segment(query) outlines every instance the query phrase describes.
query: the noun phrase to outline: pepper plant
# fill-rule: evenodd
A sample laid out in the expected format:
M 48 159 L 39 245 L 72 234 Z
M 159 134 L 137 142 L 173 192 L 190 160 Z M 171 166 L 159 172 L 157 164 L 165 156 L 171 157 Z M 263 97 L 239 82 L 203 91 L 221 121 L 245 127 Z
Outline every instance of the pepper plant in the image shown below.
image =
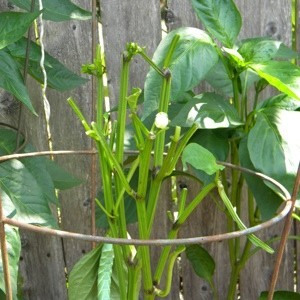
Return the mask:
M 234 1 L 202 0 L 192 0 L 193 9 L 206 29 L 180 28 L 169 33 L 161 42 L 152 59 L 148 57 L 145 49 L 134 43 L 129 43 L 122 57 L 121 81 L 117 117 L 112 124 L 103 109 L 104 94 L 103 77 L 105 71 L 100 49 L 94 62 L 83 67 L 83 71 L 97 77 L 98 83 L 97 119 L 89 125 L 73 98 L 68 100 L 70 105 L 81 121 L 87 135 L 93 139 L 98 149 L 102 188 L 95 200 L 98 205 L 97 220 L 99 226 L 107 228 L 107 236 L 128 238 L 128 223 L 137 221 L 139 238 L 143 240 L 151 238 L 153 222 L 159 206 L 159 196 L 164 179 L 188 176 L 203 184 L 197 194 L 190 202 L 186 202 L 188 191 L 184 188 L 178 197 L 177 208 L 173 215 L 165 212 L 171 223 L 171 230 L 165 235 L 169 239 L 176 239 L 181 227 L 210 192 L 216 191 L 223 203 L 228 221 L 228 231 L 240 230 L 246 228 L 240 217 L 242 209 L 241 200 L 242 187 L 247 181 L 248 190 L 249 224 L 252 226 L 274 216 L 284 198 L 276 188 L 258 178 L 241 174 L 235 169 L 231 170 L 229 187 L 224 167 L 218 161 L 227 159 L 234 164 L 243 166 L 270 176 L 282 183 L 288 190 L 292 190 L 299 161 L 300 140 L 295 130 L 300 124 L 299 112 L 300 104 L 300 68 L 291 62 L 298 55 L 281 42 L 267 37 L 260 37 L 238 40 L 242 19 Z M 149 246 L 127 246 L 100 244 L 76 264 L 69 277 L 69 295 L 70 299 L 110 299 L 138 299 L 141 292 L 146 300 L 167 296 L 171 290 L 172 272 L 177 257 L 185 251 L 197 274 L 207 280 L 214 290 L 213 282 L 214 260 L 200 245 L 190 246 L 164 247 L 156 266 L 152 265 Z M 227 299 L 234 299 L 240 271 L 243 267 L 253 247 L 272 253 L 272 247 L 251 233 L 242 248 L 238 239 L 229 241 L 231 276 Z M 139 54 L 150 66 L 143 90 L 136 88 L 129 92 L 129 69 L 132 58 Z M 196 87 L 205 80 L 214 91 L 195 94 Z M 276 94 L 266 99 L 261 98 L 263 90 L 269 86 L 275 87 Z M 125 148 L 124 139 L 126 130 L 132 133 L 132 149 Z M 177 170 L 180 162 L 184 170 Z M 165 285 L 160 284 L 164 275 Z M 89 270 L 87 278 L 84 271 Z M 127 122 L 127 114 L 131 123 Z

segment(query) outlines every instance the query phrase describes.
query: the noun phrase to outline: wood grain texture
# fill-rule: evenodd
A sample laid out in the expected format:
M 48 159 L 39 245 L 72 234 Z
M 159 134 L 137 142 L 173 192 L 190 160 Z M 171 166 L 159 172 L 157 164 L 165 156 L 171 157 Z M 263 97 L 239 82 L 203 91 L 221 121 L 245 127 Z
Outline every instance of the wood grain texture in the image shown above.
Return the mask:
M 101 10 L 101 19 L 103 27 L 104 43 L 106 54 L 106 60 L 108 76 L 108 82 L 111 105 L 116 105 L 118 101 L 120 78 L 121 55 L 126 48 L 127 42 L 137 42 L 141 47 L 146 47 L 146 51 L 151 58 L 153 53 L 161 38 L 160 11 L 159 1 L 153 0 L 146 0 L 134 1 L 128 0 L 124 1 L 112 0 L 104 0 L 100 2 Z M 143 88 L 145 77 L 149 67 L 141 58 L 136 56 L 131 64 L 130 81 L 130 86 Z
M 20 268 L 21 288 L 23 285 L 23 293 L 24 299 L 43 299 L 47 296 L 51 299 L 67 299 L 63 253 L 60 239 L 40 235 L 28 232 L 20 231 L 22 243 L 22 248 L 20 260 Z M 47 141 L 45 133 L 45 124 L 42 117 L 35 117 L 24 108 L 23 109 L 21 127 L 21 132 L 26 134 L 28 142 L 32 144 L 39 150 L 47 149 Z M 16 126 L 18 125 L 19 109 L 19 103 L 11 97 L 8 93 L 1 90 L 0 102 L 3 106 L 0 105 L 0 122 L 4 122 Z M 41 88 L 32 79 L 28 77 L 29 93 L 33 104 L 39 116 L 43 116 L 43 112 L 41 102 Z M 19 10 L 6 2 L 7 1 L 0 1 L 0 8 L 4 10 Z

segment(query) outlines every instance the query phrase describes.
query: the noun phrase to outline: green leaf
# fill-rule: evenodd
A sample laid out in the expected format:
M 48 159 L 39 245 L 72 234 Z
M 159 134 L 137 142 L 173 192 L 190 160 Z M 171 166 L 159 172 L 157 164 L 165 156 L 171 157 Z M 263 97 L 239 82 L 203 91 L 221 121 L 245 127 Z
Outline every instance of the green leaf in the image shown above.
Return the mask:
M 15 12 L 1 12 L 0 15 L 0 49 L 1 49 L 14 42 L 21 38 L 29 28 L 32 22 L 36 19 L 40 12 L 29 13 Z
M 289 47 L 282 43 L 276 54 L 275 58 L 278 59 L 283 59 L 288 60 L 297 59 L 299 58 L 299 54 L 295 51 L 293 50 Z
M 206 249 L 205 249 L 199 245 L 190 245 L 192 246 L 187 246 L 185 251 L 188 259 L 192 265 L 193 268 L 195 272 L 199 277 L 204 279 L 212 285 L 212 281 L 215 269 L 215 263 L 213 259 Z
M 245 61 L 244 59 L 239 52 L 235 49 L 223 47 L 222 49 L 226 54 L 229 60 L 234 67 L 238 70 L 240 69 L 243 70 L 245 66 Z
M 223 166 L 217 164 L 216 159 L 212 153 L 203 147 L 195 143 L 191 143 L 187 145 L 183 151 L 182 156 L 182 162 L 185 169 L 186 167 L 187 162 L 189 164 L 195 168 L 203 171 L 209 175 L 211 175 L 224 168 Z
M 300 126 L 300 112 L 294 111 L 288 111 L 276 108 L 267 108 L 258 112 L 256 122 L 253 128 L 250 130 L 247 144 L 251 161 L 256 169 L 265 174 L 275 179 L 285 186 L 290 191 L 292 191 L 299 162 L 300 144 L 298 129 Z
M 221 59 L 211 70 L 206 76 L 205 79 L 215 90 L 224 95 L 228 97 L 233 97 L 233 92 L 232 81 L 229 77 L 225 67 Z M 256 72 L 250 69 L 247 69 L 240 74 L 240 78 L 242 89 L 246 84 L 246 91 L 253 86 L 254 83 L 260 79 Z
M 43 196 L 43 193 L 35 179 L 23 163 L 17 160 L 10 160 L 0 164 L 0 187 L 8 197 L 4 197 L 4 202 L 12 202 L 15 208 L 15 214 L 13 217 L 18 220 L 28 223 L 41 224 L 48 226 L 57 227 L 56 222 L 49 207 L 48 202 Z M 6 205 L 10 205 L 5 203 L 4 203 Z
M 13 95 L 27 107 L 30 111 L 36 115 L 36 113 L 31 103 L 28 93 L 27 88 L 25 87 L 23 79 L 18 66 L 12 56 L 4 51 L 5 50 L 0 50 L 0 87 L 9 92 Z
M 228 128 L 235 127 L 239 126 L 243 124 L 240 119 L 237 112 L 234 107 L 230 104 L 221 96 L 214 93 L 204 93 L 195 97 L 184 105 L 183 107 L 176 117 L 172 120 L 171 125 L 174 126 L 190 127 L 195 123 L 201 128 L 205 129 L 224 128 Z
M 55 187 L 54 185 L 51 177 L 47 171 L 46 166 L 47 159 L 43 157 L 31 157 L 29 158 L 24 158 L 20 160 L 24 165 L 27 170 L 29 171 L 36 181 L 36 182 L 40 188 L 44 198 L 47 202 L 51 202 L 55 204 L 57 203 L 57 198 L 55 192 Z M 36 150 L 32 145 L 28 144 L 24 147 L 24 152 L 27 153 L 36 151 Z
M 258 110 L 265 108 L 270 108 L 272 107 L 281 109 L 291 111 L 299 110 L 300 106 L 300 101 L 290 97 L 288 95 L 284 94 L 280 94 L 269 98 L 264 101 L 259 103 L 257 107 L 257 111 Z
M 300 294 L 295 292 L 285 291 L 275 291 L 274 295 L 272 299 L 275 300 L 299 300 L 300 298 Z M 268 292 L 265 291 L 261 293 L 259 300 L 267 300 Z
M 15 151 L 16 147 L 16 131 L 12 129 L 8 128 L 0 128 L 0 155 L 6 155 L 11 154 Z M 20 136 L 20 143 L 22 144 L 24 140 L 22 136 Z
M 201 130 L 198 130 L 193 136 L 188 143 L 196 143 L 200 145 L 208 150 L 215 156 L 217 160 L 221 161 L 225 161 L 227 159 L 229 151 L 228 135 L 227 130 L 221 129 L 205 129 Z M 210 175 L 200 170 L 194 169 L 196 168 L 191 167 L 192 171 L 198 179 L 200 179 L 203 184 L 206 185 L 214 181 L 215 177 L 214 175 Z
M 279 50 L 282 43 L 282 42 L 268 38 L 262 38 L 254 38 L 243 40 L 242 40 L 239 48 L 238 51 L 242 56 L 246 62 L 258 63 L 268 61 L 275 57 Z
M 17 299 L 17 289 L 18 267 L 21 248 L 21 243 L 18 231 L 18 229 L 10 226 L 6 226 L 5 228 L 6 238 L 6 243 L 8 255 L 10 276 L 12 289 L 13 299 Z M 2 259 L 0 259 L 0 290 L 5 291 L 4 273 Z M 1 255 L 1 251 L 0 249 L 0 253 Z
M 189 142 L 194 143 L 196 143 L 202 146 L 211 152 L 215 156 L 217 160 L 221 161 L 225 161 L 227 159 L 229 151 L 228 130 L 220 129 L 204 129 L 202 130 L 198 130 L 193 136 L 190 140 Z
M 221 59 L 220 59 L 216 65 L 209 71 L 205 78 L 205 79 L 213 88 L 219 92 L 220 92 L 226 96 L 232 97 L 233 95 L 233 91 L 232 82 L 229 77 L 225 67 Z
M 68 292 L 69 300 L 93 300 L 97 299 L 98 292 L 97 291 L 97 280 L 99 264 L 102 249 L 103 245 L 101 244 L 94 249 L 82 257 L 74 266 L 69 275 L 69 287 Z
M 204 79 L 209 70 L 218 62 L 218 55 L 214 47 L 213 41 L 211 39 L 204 31 L 196 28 L 180 28 L 169 33 L 161 42 L 154 54 L 153 60 L 161 69 L 163 66 L 164 60 L 174 36 L 179 35 L 180 37 L 171 59 L 169 67 L 172 76 L 171 91 L 171 101 L 177 101 L 186 92 L 198 85 L 200 81 Z M 160 96 L 160 92 L 162 84 L 162 77 L 152 68 L 147 75 L 144 90 L 144 113 L 143 118 L 145 118 L 155 110 L 158 109 L 158 103 Z
M 111 277 L 113 269 L 114 256 L 113 245 L 111 244 L 104 244 L 102 248 L 102 252 L 98 271 L 98 300 L 109 300 L 111 299 L 110 295 L 111 285 Z
M 68 0 L 43 0 L 43 18 L 49 20 L 57 22 L 70 20 L 73 19 L 82 20 L 86 20 L 91 19 L 92 13 L 83 9 Z M 10 2 L 25 10 L 30 11 L 31 5 L 31 0 L 10 0 Z M 39 10 L 39 4 L 37 0 L 35 3 L 35 11 Z
M 239 33 L 242 25 L 242 21 L 241 16 L 233 0 L 192 0 L 192 5 L 196 13 L 196 14 L 207 30 L 210 33 L 227 47 L 232 48 Z
M 111 282 L 110 299 L 108 300 L 120 300 L 120 291 L 119 284 L 118 273 L 117 264 L 114 264 L 111 276 Z M 125 262 L 123 259 L 123 266 L 122 264 L 124 275 L 125 273 L 125 286 L 129 287 L 128 286 L 128 270 Z M 137 279 L 138 282 L 137 287 L 138 289 L 141 285 L 141 271 Z
M 55 188 L 61 190 L 63 190 L 71 188 L 81 184 L 82 182 L 83 181 L 75 177 L 58 165 L 57 163 L 47 159 L 47 160 L 44 161 L 45 167 L 50 176 Z
M 61 63 L 56 59 L 45 52 L 45 61 L 44 63 L 47 74 L 48 85 L 52 88 L 61 91 L 72 89 L 81 85 L 87 82 L 87 79 L 81 77 L 77 75 L 68 69 Z M 41 51 L 40 46 L 33 42 L 32 41 L 30 45 L 29 62 L 29 66 L 28 73 L 41 83 L 43 83 L 43 75 L 40 67 Z M 15 43 L 8 46 L 7 48 L 10 53 L 19 63 L 21 68 L 24 66 L 26 54 L 27 38 L 23 38 Z
M 266 62 L 257 64 L 250 64 L 249 67 L 255 71 L 258 75 L 266 80 L 270 84 L 280 91 L 288 95 L 293 98 L 300 100 L 300 68 L 292 63 L 285 61 L 271 61 Z
M 243 173 L 247 183 L 254 197 L 261 214 L 262 220 L 267 220 L 273 217 L 279 207 L 282 203 L 281 197 L 265 184 L 264 181 L 256 176 L 250 175 L 246 173 Z M 249 154 L 247 147 L 247 138 L 245 138 L 240 142 L 239 149 L 239 155 L 241 166 L 256 171 L 250 159 Z

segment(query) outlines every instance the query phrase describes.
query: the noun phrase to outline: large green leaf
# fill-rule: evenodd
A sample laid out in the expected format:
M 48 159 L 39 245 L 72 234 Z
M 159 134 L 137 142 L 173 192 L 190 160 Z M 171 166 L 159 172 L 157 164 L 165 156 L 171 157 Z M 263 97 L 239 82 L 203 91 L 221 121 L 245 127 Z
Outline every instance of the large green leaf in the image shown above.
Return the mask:
M 0 49 L 1 49 L 14 42 L 21 38 L 28 29 L 34 20 L 41 12 L 28 13 L 16 12 L 1 12 L 0 15 Z
M 100 259 L 103 245 L 101 244 L 94 249 L 82 257 L 75 265 L 71 271 L 69 275 L 69 287 L 68 292 L 69 300 L 93 300 L 97 299 L 98 292 L 97 291 L 97 280 L 99 264 Z
M 174 126 L 190 127 L 195 123 L 201 128 L 207 129 L 236 127 L 243 124 L 240 119 L 237 112 L 233 106 L 228 103 L 226 99 L 219 95 L 214 93 L 205 93 L 200 95 L 196 96 L 191 100 L 186 103 L 176 117 L 172 120 L 171 125 Z
M 81 181 L 70 174 L 63 169 L 57 164 L 51 160 L 44 157 L 32 157 L 28 158 L 24 158 L 20 160 L 35 179 L 42 192 L 44 197 L 48 202 L 52 202 L 57 204 L 57 198 L 55 192 L 55 188 L 62 190 L 66 189 L 71 188 L 81 183 Z M 6 128 L 0 128 L 0 155 L 5 155 L 13 153 L 16 147 L 17 132 L 14 130 Z M 28 144 L 21 150 L 26 153 L 37 151 L 32 145 Z M 23 138 L 21 135 L 20 141 L 22 144 Z
M 53 183 L 52 179 L 48 172 L 47 172 L 45 163 L 47 159 L 43 157 L 32 157 L 30 158 L 24 158 L 20 160 L 24 165 L 26 169 L 30 172 L 33 177 L 35 178 L 36 182 L 40 188 L 44 198 L 46 201 L 51 202 L 56 204 L 57 202 L 57 198 L 55 192 L 55 187 Z M 26 153 L 35 151 L 35 149 L 31 144 L 30 146 L 29 144 L 25 146 L 24 151 Z
M 273 217 L 279 207 L 282 203 L 282 200 L 278 194 L 277 194 L 264 183 L 262 179 L 261 179 L 256 176 L 250 175 L 246 173 L 243 174 L 250 189 L 255 198 L 255 200 L 260 211 L 263 220 L 267 220 Z M 249 154 L 247 147 L 247 138 L 244 138 L 240 143 L 239 148 L 239 152 L 240 162 L 242 166 L 251 170 L 256 171 L 250 159 Z
M 18 231 L 18 229 L 10 226 L 6 226 L 5 228 L 6 238 L 6 243 L 8 255 L 9 263 L 9 269 L 12 289 L 13 299 L 17 299 L 17 289 L 18 267 L 21 248 L 21 243 Z M 0 259 L 0 290 L 5 291 L 4 273 L 2 259 Z M 0 249 L 0 253 L 1 255 L 1 251 Z
M 56 222 L 52 214 L 47 201 L 44 197 L 41 189 L 36 180 L 29 171 L 24 164 L 17 160 L 10 160 L 0 164 L 0 187 L 8 197 L 3 200 L 11 201 L 15 208 L 14 215 L 9 216 L 27 223 L 41 224 L 48 226 L 57 227 Z
M 87 79 L 81 77 L 72 72 L 56 59 L 47 53 L 45 53 L 45 61 L 44 63 L 47 74 L 47 79 L 49 87 L 62 91 L 72 89 L 87 82 Z M 30 45 L 29 60 L 29 67 L 28 71 L 30 75 L 40 82 L 43 83 L 44 78 L 40 67 L 41 51 L 40 46 L 33 42 L 32 41 Z M 26 54 L 27 38 L 23 38 L 15 43 L 8 46 L 7 48 L 10 53 L 15 59 L 19 61 L 20 67 L 24 66 Z
M 272 299 L 275 300 L 299 300 L 300 298 L 300 294 L 298 293 L 293 292 L 289 291 L 275 291 L 274 295 Z M 262 292 L 260 296 L 259 300 L 267 300 L 268 298 L 268 292 Z
M 298 129 L 300 126 L 300 112 L 294 111 L 289 111 L 276 108 L 267 108 L 258 112 L 256 122 L 253 128 L 250 130 L 247 144 L 251 161 L 256 169 L 265 174 L 275 179 L 285 186 L 290 192 L 292 191 L 299 162 L 300 144 Z
M 191 166 L 199 170 L 203 171 L 209 175 L 211 175 L 224 168 L 223 166 L 217 164 L 216 159 L 212 153 L 203 147 L 198 144 L 194 143 L 191 143 L 187 145 L 183 151 L 182 156 L 182 162 L 185 169 L 188 162 Z
M 169 67 L 172 77 L 170 101 L 176 101 L 181 98 L 183 93 L 192 89 L 202 80 L 209 71 L 218 61 L 218 55 L 214 47 L 213 42 L 209 36 L 202 30 L 195 28 L 180 28 L 169 33 L 161 42 L 154 55 L 153 60 L 158 66 L 162 68 L 166 54 L 175 35 L 179 35 L 180 38 L 173 53 Z M 148 116 L 152 112 L 158 108 L 158 103 L 160 96 L 160 92 L 162 84 L 162 77 L 152 68 L 147 75 L 145 84 L 144 95 L 144 118 Z
M 203 24 L 209 32 L 226 46 L 231 48 L 234 44 L 237 37 L 240 31 L 242 24 L 241 16 L 233 0 L 192 0 L 192 4 L 195 11 L 198 17 Z
M 282 42 L 268 38 L 252 38 L 250 39 L 242 40 L 239 48 L 238 51 L 242 56 L 246 62 L 258 63 L 268 61 L 275 57 L 279 50 L 282 43 Z
M 102 248 L 102 252 L 98 271 L 98 300 L 110 300 L 111 298 L 110 293 L 111 295 L 111 277 L 113 269 L 114 255 L 113 245 L 111 244 L 104 244 Z
M 280 91 L 288 95 L 293 98 L 300 100 L 300 68 L 292 63 L 285 61 L 271 61 L 273 60 L 262 63 L 254 64 L 250 64 L 249 67 L 255 71 L 258 75 L 266 80 L 269 84 L 273 86 Z
M 259 110 L 263 108 L 271 107 L 275 107 L 280 109 L 292 111 L 299 110 L 300 108 L 300 101 L 290 97 L 288 95 L 284 94 L 280 94 L 275 96 L 274 96 L 267 99 L 262 102 L 259 103 L 257 107 L 257 110 Z
M 71 19 L 86 20 L 91 19 L 91 12 L 85 10 L 79 7 L 73 3 L 69 0 L 43 0 L 43 18 L 49 20 L 58 22 L 62 21 L 66 21 Z M 30 11 L 31 7 L 31 0 L 10 0 L 10 2 L 25 10 Z M 39 4 L 37 0 L 35 3 L 35 10 L 39 10 Z
M 0 155 L 6 155 L 11 154 L 15 151 L 16 147 L 16 137 L 17 135 L 15 130 L 8 128 L 1 128 L 0 126 Z M 21 136 L 20 136 L 20 142 L 22 145 L 23 141 L 23 137 Z
M 190 140 L 189 142 L 194 143 L 196 143 L 202 146 L 208 150 L 220 161 L 224 161 L 227 159 L 229 151 L 228 130 L 226 129 L 204 129 L 202 130 L 198 130 L 193 136 Z
M 27 89 L 24 84 L 24 82 L 18 66 L 12 56 L 4 51 L 5 50 L 0 50 L 0 87 L 14 95 L 17 99 L 23 103 L 32 113 L 36 114 L 36 113 L 30 101 Z
M 46 170 L 50 176 L 55 188 L 61 190 L 63 190 L 68 189 L 81 184 L 82 182 L 83 181 L 75 177 L 71 174 L 62 168 L 59 164 L 54 161 L 53 161 L 46 159 L 43 162 L 46 169 Z
M 196 274 L 200 277 L 204 279 L 211 284 L 214 282 L 212 281 L 215 269 L 215 263 L 213 259 L 207 251 L 207 250 L 202 247 L 199 245 L 189 245 L 191 246 L 187 246 L 185 251 L 188 259 L 192 265 L 193 268 Z

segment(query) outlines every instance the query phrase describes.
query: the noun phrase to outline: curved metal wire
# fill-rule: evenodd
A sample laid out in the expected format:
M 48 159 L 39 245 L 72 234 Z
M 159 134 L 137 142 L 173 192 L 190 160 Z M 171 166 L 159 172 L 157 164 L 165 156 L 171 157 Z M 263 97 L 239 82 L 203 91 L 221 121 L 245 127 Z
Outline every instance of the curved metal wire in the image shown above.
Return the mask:
M 271 183 L 281 191 L 285 199 L 285 204 L 281 212 L 271 219 L 258 225 L 243 230 L 207 236 L 197 237 L 170 239 L 151 239 L 147 240 L 133 239 L 115 238 L 100 236 L 96 236 L 65 231 L 41 227 L 34 225 L 28 224 L 4 217 L 2 220 L 3 223 L 43 234 L 47 234 L 57 236 L 63 238 L 68 238 L 100 243 L 107 243 L 123 245 L 141 245 L 156 246 L 177 245 L 200 244 L 210 243 L 239 237 L 250 234 L 269 227 L 277 223 L 285 217 L 290 211 L 292 206 L 291 197 L 289 193 L 280 183 L 266 175 L 260 173 L 224 162 L 218 162 L 230 168 L 234 168 L 242 172 L 246 172 L 252 175 L 260 178 Z M 27 153 L 6 155 L 0 157 L 0 162 L 6 161 L 12 159 L 16 159 L 20 158 L 47 155 L 57 155 L 80 154 L 95 154 L 95 150 L 82 150 L 80 151 L 47 151 Z

